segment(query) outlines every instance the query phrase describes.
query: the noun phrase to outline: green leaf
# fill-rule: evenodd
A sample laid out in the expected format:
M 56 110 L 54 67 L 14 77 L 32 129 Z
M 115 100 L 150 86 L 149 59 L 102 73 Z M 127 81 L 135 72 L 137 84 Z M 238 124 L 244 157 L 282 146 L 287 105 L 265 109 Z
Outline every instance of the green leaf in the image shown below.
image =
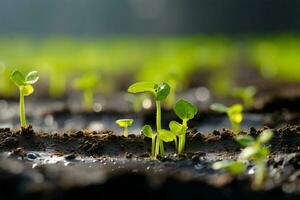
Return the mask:
M 242 173 L 245 169 L 245 167 L 244 163 L 243 163 L 239 161 L 229 161 L 225 160 L 223 161 L 217 162 L 212 165 L 212 168 L 215 170 L 219 170 L 224 169 L 234 174 L 238 174 Z
M 10 78 L 18 87 L 26 85 L 25 79 L 24 75 L 19 71 L 17 70 L 13 72 Z
M 254 156 L 254 159 L 258 159 L 257 160 L 265 158 L 270 154 L 270 150 L 266 147 L 261 147 L 258 151 Z
M 166 99 L 170 92 L 170 87 L 167 83 L 164 83 L 160 84 L 161 85 L 155 87 L 156 97 L 155 96 L 156 101 L 161 101 Z
M 145 137 L 152 138 L 153 137 L 153 133 L 152 129 L 150 125 L 145 125 L 142 129 L 142 133 Z
M 219 103 L 215 103 L 211 105 L 210 108 L 211 110 L 222 113 L 226 113 L 228 111 L 228 107 L 225 106 Z
M 116 121 L 116 125 L 117 124 L 121 127 L 128 127 L 132 125 L 134 121 L 133 119 L 120 119 Z
M 32 94 L 34 92 L 34 88 L 30 85 L 23 85 L 25 86 L 21 86 L 22 91 L 24 95 L 24 96 L 28 96 Z
M 259 149 L 259 147 L 255 146 L 251 146 L 246 148 L 241 152 L 240 157 L 240 159 L 245 160 L 249 159 L 254 156 L 254 155 L 258 153 Z
M 242 112 L 243 110 L 243 106 L 240 104 L 234 104 L 234 105 L 228 108 L 227 112 L 229 117 L 231 121 L 238 124 L 242 122 L 243 118 Z
M 246 135 L 239 135 L 235 137 L 235 140 L 241 145 L 245 147 L 253 145 L 255 142 L 254 138 L 250 136 Z
M 158 132 L 158 138 L 163 141 L 166 142 L 171 142 L 175 140 L 176 138 L 176 136 L 170 131 L 164 129 L 160 129 Z
M 187 130 L 187 127 L 175 121 L 171 121 L 169 124 L 169 127 L 172 133 L 178 136 L 185 134 Z
M 27 85 L 28 84 L 33 84 L 37 82 L 39 78 L 38 73 L 37 71 L 33 71 L 29 73 L 28 73 L 25 79 Z
M 154 96 L 156 92 L 155 91 L 155 87 L 158 87 L 156 86 L 158 85 L 153 82 L 138 82 L 133 84 L 128 88 L 128 92 L 132 93 L 149 92 L 153 94 Z
M 193 118 L 197 113 L 197 107 L 192 104 L 189 102 L 185 100 L 181 99 L 182 100 L 177 101 L 176 105 L 175 103 L 174 111 L 179 118 L 183 120 L 189 120 Z
M 269 142 L 272 138 L 274 134 L 273 135 L 273 131 L 272 131 L 268 129 L 268 130 L 263 131 L 258 137 L 257 140 L 259 143 L 265 143 Z

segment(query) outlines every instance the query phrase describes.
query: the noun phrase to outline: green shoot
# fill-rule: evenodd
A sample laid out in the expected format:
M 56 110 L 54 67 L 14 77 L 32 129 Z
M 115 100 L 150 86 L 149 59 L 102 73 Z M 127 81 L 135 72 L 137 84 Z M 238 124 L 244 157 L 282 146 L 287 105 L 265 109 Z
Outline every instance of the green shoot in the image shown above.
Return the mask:
M 233 174 L 237 175 L 241 173 L 245 170 L 245 166 L 243 162 L 239 161 L 231 161 L 225 160 L 223 161 L 215 162 L 212 166 L 213 169 L 216 170 L 225 170 Z
M 240 131 L 241 129 L 241 123 L 243 119 L 243 113 L 242 115 L 243 110 L 243 106 L 240 104 L 235 104 L 229 107 L 227 107 L 221 104 L 217 103 L 210 105 L 210 108 L 214 111 L 222 113 L 226 113 L 229 118 L 230 121 L 233 129 L 237 131 Z
M 128 137 L 128 127 L 132 125 L 134 121 L 133 119 L 120 119 L 115 122 L 115 123 L 121 127 L 125 128 L 124 129 L 123 135 L 124 137 Z
M 34 91 L 34 89 L 32 86 L 32 84 L 36 83 L 38 80 L 39 79 L 38 72 L 36 71 L 29 72 L 25 77 L 20 71 L 17 70 L 13 72 L 10 78 L 20 90 L 20 120 L 21 126 L 26 126 L 26 122 L 25 107 L 24 97 L 27 96 L 31 95 Z
M 244 103 L 244 105 L 248 108 L 253 107 L 254 99 L 254 97 L 256 93 L 256 88 L 253 86 L 248 86 L 250 87 L 243 88 L 239 88 L 235 90 L 233 94 L 234 96 L 242 99 Z
M 133 93 L 138 93 L 145 92 L 149 93 L 153 95 L 156 103 L 156 128 L 158 135 L 161 129 L 161 102 L 166 99 L 170 92 L 170 86 L 166 83 L 157 84 L 153 82 L 139 82 L 132 85 L 128 88 L 128 92 Z M 163 157 L 164 151 L 163 144 L 163 140 L 161 141 L 160 137 L 156 137 L 158 139 L 154 140 L 156 144 L 154 153 L 155 151 L 154 157 L 155 157 L 160 153 Z
M 75 88 L 83 91 L 84 106 L 87 110 L 91 111 L 93 107 L 93 100 L 94 102 L 93 92 L 95 88 L 98 81 L 96 75 L 92 74 L 87 74 L 78 79 L 74 82 L 74 86 Z
M 255 163 L 256 169 L 254 181 L 253 186 L 258 189 L 262 188 L 265 178 L 267 170 L 267 158 L 270 153 L 270 152 L 269 148 L 265 147 L 264 144 L 268 142 L 272 139 L 274 133 L 270 130 L 265 130 L 260 134 L 256 140 L 252 137 L 247 135 L 240 135 L 236 137 L 235 138 L 236 141 L 244 147 L 246 147 L 247 148 L 243 149 L 239 157 L 240 161 L 249 160 L 253 160 Z
M 180 100 L 175 104 L 174 111 L 178 117 L 182 120 L 182 124 L 179 124 L 179 123 L 175 121 L 171 121 L 169 125 L 169 127 L 172 133 L 176 135 L 175 141 L 175 145 L 177 148 L 178 154 L 180 154 L 184 151 L 185 147 L 186 136 L 186 132 L 188 128 L 187 123 L 189 120 L 193 119 L 196 114 L 197 114 L 198 110 L 196 106 L 185 100 Z M 178 138 L 178 143 L 177 140 L 177 136 Z

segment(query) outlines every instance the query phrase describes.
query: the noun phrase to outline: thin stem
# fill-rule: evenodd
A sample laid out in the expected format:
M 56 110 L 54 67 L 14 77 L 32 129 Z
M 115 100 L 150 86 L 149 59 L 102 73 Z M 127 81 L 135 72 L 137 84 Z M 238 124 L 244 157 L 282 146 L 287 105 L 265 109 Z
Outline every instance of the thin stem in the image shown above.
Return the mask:
M 183 153 L 183 152 L 185 148 L 186 134 L 185 132 L 183 135 L 179 136 L 179 147 L 178 152 L 179 154 Z M 186 127 L 187 127 L 187 120 L 185 119 L 183 119 L 182 125 Z
M 91 109 L 92 111 L 93 105 L 93 91 L 90 89 L 88 89 L 84 91 L 84 100 L 85 108 L 90 111 Z
M 175 145 L 175 149 L 177 150 L 178 153 L 178 144 L 177 135 L 174 140 Z
M 159 147 L 160 141 L 159 143 L 159 139 L 157 136 L 155 146 L 155 153 L 154 157 L 156 158 L 159 153 L 160 148 Z
M 152 143 L 151 156 L 154 157 L 155 157 L 155 145 L 156 137 L 154 134 L 152 137 Z
M 21 85 L 20 90 L 20 118 L 21 126 L 26 126 L 26 119 L 25 110 L 24 95 L 23 87 Z
M 256 163 L 256 172 L 254 182 L 254 187 L 258 189 L 262 188 L 265 177 L 266 171 L 266 164 L 265 160 L 258 160 Z
M 164 145 L 162 140 L 159 140 L 160 152 L 160 154 L 163 158 L 165 156 Z
M 123 132 L 124 137 L 128 137 L 128 127 L 126 127 L 128 126 L 124 127 L 124 134 Z
M 156 108 L 157 110 L 156 115 L 156 119 L 157 131 L 158 133 L 161 128 L 161 105 L 160 101 L 156 101 Z

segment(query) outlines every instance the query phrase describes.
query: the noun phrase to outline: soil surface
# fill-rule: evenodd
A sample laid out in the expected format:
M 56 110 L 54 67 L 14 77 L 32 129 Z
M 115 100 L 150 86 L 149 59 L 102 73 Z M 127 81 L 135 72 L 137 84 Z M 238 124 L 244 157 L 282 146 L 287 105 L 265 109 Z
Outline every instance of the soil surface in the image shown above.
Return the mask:
M 234 141 L 233 137 L 238 134 L 248 134 L 255 137 L 266 128 L 260 129 L 251 128 L 250 132 L 234 132 L 228 129 L 217 130 L 204 135 L 194 129 L 188 133 L 186 154 L 180 155 L 174 154 L 174 144 L 166 144 L 167 156 L 153 160 L 150 156 L 151 141 L 141 136 L 131 135 L 127 138 L 120 136 L 116 136 L 112 131 L 94 132 L 86 130 L 62 132 L 35 132 L 31 126 L 24 127 L 20 130 L 0 129 L 0 169 L 1 199 L 82 199 L 90 196 L 102 198 L 117 198 L 121 193 L 123 198 L 144 199 L 162 198 L 169 199 L 264 199 L 300 199 L 300 156 L 299 152 L 300 146 L 300 126 L 295 125 L 274 129 L 275 137 L 269 145 L 272 152 L 269 158 L 268 167 L 268 174 L 263 191 L 252 189 L 251 184 L 255 168 L 253 163 L 248 163 L 246 172 L 238 176 L 234 176 L 222 171 L 216 171 L 211 168 L 212 163 L 219 160 L 236 160 L 240 151 L 240 146 Z

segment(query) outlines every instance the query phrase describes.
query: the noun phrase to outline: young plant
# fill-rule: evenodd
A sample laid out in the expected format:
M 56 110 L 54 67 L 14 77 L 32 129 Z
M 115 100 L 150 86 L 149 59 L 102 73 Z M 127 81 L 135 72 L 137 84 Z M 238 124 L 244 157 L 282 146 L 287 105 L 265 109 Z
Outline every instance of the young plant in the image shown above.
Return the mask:
M 233 94 L 234 96 L 242 99 L 244 103 L 244 105 L 248 108 L 252 107 L 253 106 L 254 98 L 254 97 L 256 93 L 256 88 L 253 86 L 248 86 L 250 87 L 240 88 L 236 89 Z
M 76 81 L 75 79 L 74 86 L 75 88 L 83 91 L 83 93 L 84 105 L 87 110 L 91 111 L 93 107 L 93 100 L 94 102 L 93 92 L 95 88 L 98 81 L 96 75 L 92 74 L 87 74 L 78 79 Z
M 225 170 L 233 174 L 237 175 L 241 173 L 245 170 L 245 166 L 243 162 L 239 161 L 235 161 L 223 160 L 224 161 L 215 162 L 212 166 L 213 169 L 216 170 Z
M 16 70 L 11 75 L 11 79 L 19 89 L 20 93 L 20 120 L 21 126 L 26 126 L 26 122 L 25 107 L 24 97 L 27 96 L 31 95 L 34 91 L 32 84 L 36 83 L 38 80 L 39 79 L 38 72 L 36 71 L 29 72 L 25 77 L 20 71 Z
M 124 129 L 123 135 L 124 137 L 128 137 L 128 127 L 132 125 L 134 121 L 133 119 L 120 119 L 115 122 L 115 123 L 121 127 L 125 128 Z
M 181 99 L 175 104 L 174 111 L 178 117 L 182 120 L 182 124 L 179 123 L 175 121 L 172 121 L 169 123 L 169 127 L 172 133 L 176 135 L 175 142 L 175 144 L 177 148 L 178 154 L 180 154 L 184 151 L 185 147 L 186 136 L 186 132 L 188 128 L 187 123 L 190 120 L 194 118 L 198 111 L 197 107 L 189 102 Z M 178 138 L 178 143 L 177 140 L 177 136 Z
M 253 160 L 255 164 L 256 168 L 253 186 L 256 188 L 262 188 L 265 178 L 267 170 L 267 158 L 270 153 L 270 152 L 269 148 L 265 147 L 264 144 L 265 144 L 271 140 L 273 136 L 273 132 L 270 130 L 265 130 L 258 136 L 256 140 L 252 137 L 247 135 L 240 135 L 234 138 L 241 145 L 246 148 L 242 150 L 241 155 L 240 153 L 239 158 L 241 161 L 248 160 Z
M 152 146 L 151 153 L 152 157 L 156 157 L 159 153 L 160 151 L 160 155 L 163 156 L 165 155 L 164 149 L 163 142 L 171 142 L 175 140 L 176 138 L 176 136 L 171 132 L 167 130 L 163 129 L 161 129 L 155 134 L 152 129 L 150 125 L 145 125 L 142 129 L 142 133 L 144 136 L 152 139 Z
M 217 103 L 210 105 L 210 108 L 214 111 L 222 113 L 226 113 L 229 118 L 230 121 L 233 129 L 237 131 L 240 131 L 241 129 L 241 123 L 243 119 L 243 113 L 242 115 L 243 110 L 243 106 L 240 104 L 235 104 L 229 107 L 227 107 L 221 104 Z
M 156 104 L 156 129 L 158 136 L 161 131 L 161 102 L 166 99 L 170 92 L 170 86 L 166 83 L 157 84 L 153 82 L 139 82 L 132 85 L 128 88 L 128 92 L 133 93 L 137 93 L 146 92 L 152 94 L 155 100 Z M 154 157 L 155 157 L 160 153 L 163 157 L 164 153 L 164 148 L 163 141 L 162 137 L 157 136 L 156 139 L 152 140 L 153 143 L 155 140 L 155 150 Z M 154 146 L 152 143 L 152 147 Z

